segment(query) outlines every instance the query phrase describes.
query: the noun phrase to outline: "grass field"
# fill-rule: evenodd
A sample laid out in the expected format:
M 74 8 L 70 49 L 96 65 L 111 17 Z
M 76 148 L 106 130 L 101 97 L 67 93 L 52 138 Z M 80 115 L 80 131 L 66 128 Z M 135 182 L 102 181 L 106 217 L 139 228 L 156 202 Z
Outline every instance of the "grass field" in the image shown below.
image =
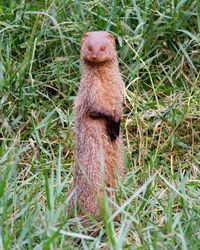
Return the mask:
M 88 1 L 72 0 L 5 1 L 1 0 L 0 5 L 0 249 L 141 249 L 200 249 L 200 35 L 200 1 L 186 0 L 159 0 L 155 1 L 143 0 Z M 67 219 L 68 198 L 67 193 L 72 183 L 72 172 L 75 159 L 75 150 L 73 102 L 78 88 L 80 77 L 80 66 L 79 62 L 80 38 L 85 31 L 104 30 L 111 31 L 116 37 L 120 67 L 126 87 L 122 131 L 124 136 L 126 167 L 126 175 L 116 191 L 116 210 L 113 215 L 120 215 L 121 222 L 113 222 L 111 213 L 106 214 L 110 219 L 101 223 L 92 222 L 86 227 L 76 218 Z M 94 226 L 100 230 L 94 235 L 88 234 Z

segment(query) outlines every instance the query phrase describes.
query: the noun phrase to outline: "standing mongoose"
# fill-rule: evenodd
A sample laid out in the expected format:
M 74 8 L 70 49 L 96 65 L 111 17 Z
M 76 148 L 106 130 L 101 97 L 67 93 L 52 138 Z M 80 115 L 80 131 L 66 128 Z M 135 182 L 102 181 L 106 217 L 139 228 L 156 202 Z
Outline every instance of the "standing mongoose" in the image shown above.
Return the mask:
M 103 195 L 103 186 L 113 188 L 116 182 L 116 173 L 122 176 L 124 172 L 123 152 L 122 137 L 120 131 L 120 122 L 122 114 L 122 105 L 124 84 L 119 70 L 114 37 L 108 32 L 101 31 L 97 32 L 89 32 L 83 35 L 81 42 L 81 57 L 82 73 L 79 90 L 75 102 L 75 125 L 76 147 L 76 162 L 74 172 L 74 183 L 72 189 L 73 192 L 69 207 L 72 208 L 76 203 L 78 212 L 80 216 L 87 214 L 92 215 L 98 215 L 101 211 L 99 202 Z

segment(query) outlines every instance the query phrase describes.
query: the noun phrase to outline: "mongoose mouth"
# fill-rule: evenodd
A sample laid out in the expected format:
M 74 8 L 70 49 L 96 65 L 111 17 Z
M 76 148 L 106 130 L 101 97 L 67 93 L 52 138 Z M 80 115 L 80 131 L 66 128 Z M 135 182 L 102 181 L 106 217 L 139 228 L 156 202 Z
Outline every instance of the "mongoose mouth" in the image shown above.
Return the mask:
M 86 60 L 85 61 L 85 62 L 97 64 L 99 63 L 101 63 L 99 64 L 104 63 L 112 60 L 109 60 L 106 58 L 98 56 L 88 56 L 82 59 Z
M 88 56 L 84 59 L 87 61 L 94 63 L 102 63 L 108 60 L 105 59 L 107 58 L 103 58 L 97 55 L 91 55 L 93 56 Z

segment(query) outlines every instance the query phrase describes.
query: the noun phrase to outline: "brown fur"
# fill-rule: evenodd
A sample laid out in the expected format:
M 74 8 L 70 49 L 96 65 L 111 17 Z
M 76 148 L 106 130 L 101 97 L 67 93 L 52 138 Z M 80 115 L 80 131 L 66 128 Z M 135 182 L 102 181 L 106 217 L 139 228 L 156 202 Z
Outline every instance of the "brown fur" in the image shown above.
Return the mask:
M 88 32 L 82 37 L 81 44 L 81 52 L 82 74 L 79 90 L 75 102 L 75 124 L 76 146 L 76 155 L 77 159 L 74 174 L 74 184 L 72 190 L 74 193 L 70 202 L 70 209 L 74 206 L 75 199 L 78 209 L 79 215 L 87 214 L 96 215 L 100 213 L 100 206 L 99 201 L 103 196 L 103 190 L 102 186 L 104 182 L 106 187 L 115 187 L 116 179 L 116 172 L 122 176 L 124 172 L 123 151 L 122 138 L 121 133 L 112 140 L 108 131 L 110 124 L 108 119 L 119 124 L 122 114 L 123 86 L 123 82 L 119 71 L 114 38 L 110 33 L 101 31 L 99 32 Z

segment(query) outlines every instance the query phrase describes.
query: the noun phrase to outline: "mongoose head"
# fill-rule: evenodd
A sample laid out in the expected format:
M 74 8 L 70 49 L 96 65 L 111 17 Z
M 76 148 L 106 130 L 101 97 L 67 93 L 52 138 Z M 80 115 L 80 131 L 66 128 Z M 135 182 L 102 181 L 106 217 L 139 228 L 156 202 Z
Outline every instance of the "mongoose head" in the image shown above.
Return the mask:
M 109 33 L 104 31 L 100 31 L 96 32 L 88 32 L 84 34 L 81 40 L 81 59 L 87 61 L 95 63 L 100 63 L 108 61 L 112 61 L 116 56 L 115 44 L 115 40 L 112 34 Z

